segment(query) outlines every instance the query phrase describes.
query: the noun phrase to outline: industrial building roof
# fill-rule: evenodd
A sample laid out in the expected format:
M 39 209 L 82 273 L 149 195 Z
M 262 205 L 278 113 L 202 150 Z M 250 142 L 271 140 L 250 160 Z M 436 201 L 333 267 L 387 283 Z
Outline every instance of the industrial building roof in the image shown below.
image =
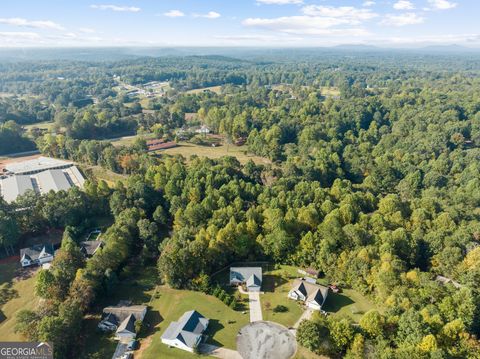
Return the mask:
M 69 182 L 63 171 L 59 170 L 48 170 L 40 173 L 36 176 L 38 181 L 40 192 L 43 194 L 45 194 L 52 190 L 56 192 L 63 190 L 68 190 L 72 186 Z
M 26 191 L 30 190 L 34 190 L 30 176 L 25 176 L 19 175 L 21 176 L 15 175 L 17 176 L 8 177 L 4 179 L 0 180 L 0 192 L 1 196 L 5 199 L 5 201 L 9 203 L 14 201 L 19 195 L 23 195 Z
M 68 161 L 60 160 L 54 158 L 44 157 L 42 156 L 35 159 L 19 162 L 11 163 L 5 166 L 5 168 L 8 172 L 19 175 L 22 174 L 32 174 L 41 172 L 46 170 L 55 169 L 59 169 L 66 168 L 73 165 L 73 163 Z

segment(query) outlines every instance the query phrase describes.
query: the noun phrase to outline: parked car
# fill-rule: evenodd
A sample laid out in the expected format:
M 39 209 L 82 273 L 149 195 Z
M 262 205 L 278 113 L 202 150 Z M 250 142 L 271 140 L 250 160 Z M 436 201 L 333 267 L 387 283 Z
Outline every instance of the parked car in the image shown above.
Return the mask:
M 127 350 L 137 350 L 139 346 L 139 342 L 137 340 L 133 340 L 129 342 L 127 346 Z
M 341 290 L 338 286 L 334 284 L 331 284 L 328 286 L 331 291 L 332 289 L 332 292 L 337 293 L 341 292 Z

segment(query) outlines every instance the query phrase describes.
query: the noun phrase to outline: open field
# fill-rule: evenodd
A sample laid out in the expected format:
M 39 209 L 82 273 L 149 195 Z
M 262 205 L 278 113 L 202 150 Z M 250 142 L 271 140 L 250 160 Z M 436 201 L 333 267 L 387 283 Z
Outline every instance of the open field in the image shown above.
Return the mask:
M 200 157 L 206 157 L 216 159 L 226 156 L 232 156 L 237 158 L 243 164 L 251 160 L 257 164 L 271 164 L 270 160 L 259 156 L 247 154 L 247 146 L 224 145 L 215 147 L 213 147 L 198 145 L 185 142 L 180 142 L 178 147 L 163 150 L 158 152 L 159 155 L 165 154 L 170 155 L 177 155 L 179 154 L 183 156 L 188 160 L 192 155 L 196 155 Z
M 121 174 L 115 173 L 107 169 L 103 168 L 100 166 L 82 166 L 82 169 L 85 169 L 88 173 L 88 171 L 92 173 L 93 176 L 99 180 L 104 180 L 109 186 L 110 187 L 114 187 L 117 181 L 125 181 L 127 177 Z
M 185 93 L 190 94 L 197 94 L 209 91 L 220 95 L 222 86 L 211 86 L 213 87 L 208 87 L 196 89 L 190 90 L 185 92 Z
M 0 338 L 4 341 L 22 341 L 25 339 L 19 334 L 14 333 L 15 319 L 16 313 L 22 309 L 34 309 L 38 303 L 38 299 L 36 299 L 34 295 L 35 271 L 31 269 L 29 270 L 23 270 L 17 260 L 13 261 L 3 260 L 0 264 Z
M 41 122 L 32 124 L 27 125 L 23 125 L 23 127 L 27 130 L 34 128 L 44 129 L 50 131 L 53 127 L 56 124 L 53 122 Z
M 339 97 L 340 95 L 340 90 L 336 87 L 330 87 L 324 86 L 320 88 L 321 95 L 327 97 Z

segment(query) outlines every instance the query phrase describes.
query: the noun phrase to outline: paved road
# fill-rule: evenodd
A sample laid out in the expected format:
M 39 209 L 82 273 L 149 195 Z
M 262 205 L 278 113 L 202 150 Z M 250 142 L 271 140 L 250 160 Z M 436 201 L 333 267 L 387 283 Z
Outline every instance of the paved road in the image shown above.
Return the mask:
M 261 307 L 260 297 L 260 293 L 258 292 L 249 292 L 249 298 L 250 318 L 250 322 L 262 321 L 263 320 Z
M 242 359 L 242 358 L 238 352 L 230 349 L 219 347 L 213 345 L 207 344 L 201 344 L 199 348 L 200 352 L 207 355 L 223 359 Z

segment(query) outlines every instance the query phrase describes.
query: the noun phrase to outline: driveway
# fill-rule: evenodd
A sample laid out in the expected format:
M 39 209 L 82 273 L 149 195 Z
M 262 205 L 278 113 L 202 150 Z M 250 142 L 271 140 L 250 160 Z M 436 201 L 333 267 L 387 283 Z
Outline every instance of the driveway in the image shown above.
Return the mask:
M 262 312 L 260 298 L 260 293 L 258 292 L 249 292 L 249 298 L 250 318 L 250 322 L 263 321 Z
M 302 314 L 298 321 L 293 325 L 293 329 L 294 327 L 295 331 L 303 320 L 308 320 L 312 317 L 313 311 L 314 310 L 310 308 L 306 308 L 306 309 Z
M 116 359 L 121 357 L 127 350 L 127 344 L 126 344 L 119 342 L 117 345 L 114 355 L 113 354 L 112 359 Z
M 242 359 L 242 358 L 238 352 L 233 350 L 221 347 L 219 347 L 209 344 L 201 344 L 199 348 L 200 352 L 207 355 L 223 359 Z

